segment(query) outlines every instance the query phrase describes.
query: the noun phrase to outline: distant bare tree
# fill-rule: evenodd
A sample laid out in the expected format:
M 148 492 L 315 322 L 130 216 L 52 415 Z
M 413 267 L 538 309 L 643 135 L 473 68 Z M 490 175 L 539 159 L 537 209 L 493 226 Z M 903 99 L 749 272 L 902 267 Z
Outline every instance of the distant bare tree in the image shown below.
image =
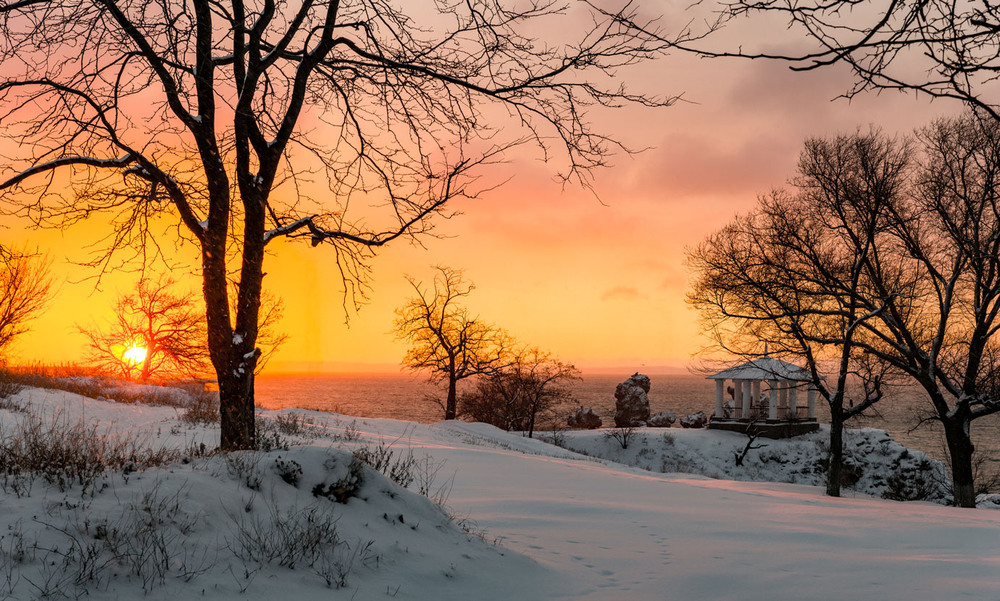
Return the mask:
M 205 316 L 197 296 L 190 292 L 176 292 L 177 284 L 172 278 L 160 276 L 156 279 L 142 278 L 133 291 L 120 295 L 116 301 L 112 323 L 106 329 L 96 325 L 78 328 L 88 339 L 89 363 L 101 370 L 128 379 L 143 380 L 197 376 L 205 373 L 211 368 L 206 341 Z M 266 296 L 262 306 L 258 342 L 263 350 L 256 369 L 261 369 L 270 355 L 286 338 L 275 330 L 275 323 L 281 313 L 281 304 Z
M 40 315 L 51 296 L 51 281 L 48 271 L 48 263 L 44 258 L 22 251 L 0 248 L 0 357 L 4 356 L 10 345 L 16 338 L 28 331 L 28 323 Z
M 560 403 L 572 398 L 565 384 L 580 377 L 579 372 L 573 365 L 562 362 L 536 347 L 523 347 L 514 353 L 506 364 L 489 373 L 479 376 L 474 390 L 461 397 L 463 416 L 508 430 L 526 431 L 532 437 L 539 417 L 547 414 Z
M 429 233 L 435 216 L 447 216 L 451 200 L 474 196 L 487 185 L 475 183 L 481 169 L 513 147 L 529 142 L 562 166 L 561 177 L 587 185 L 618 142 L 591 127 L 588 109 L 633 103 L 663 107 L 672 101 L 632 93 L 620 83 L 623 68 L 660 54 L 668 45 L 632 3 L 615 10 L 578 0 L 508 5 L 497 0 L 395 4 L 379 0 L 306 0 L 289 3 L 260 0 L 113 2 L 105 0 L 31 0 L 0 3 L 0 132 L 17 151 L 0 169 L 0 203 L 37 224 L 61 227 L 103 212 L 110 225 L 108 250 L 94 261 L 108 270 L 124 250 L 142 261 L 161 256 L 162 234 L 194 243 L 200 258 L 210 360 L 220 385 L 222 448 L 254 447 L 253 374 L 260 356 L 258 340 L 266 245 L 283 236 L 332 245 L 345 284 L 344 304 L 362 301 L 368 280 L 367 261 L 383 245 Z M 235 269 L 236 299 L 232 303 L 227 282 Z
M 204 372 L 210 366 L 205 340 L 205 326 L 204 313 L 198 309 L 195 299 L 191 294 L 173 292 L 175 282 L 167 277 L 155 280 L 141 279 L 133 292 L 119 296 L 114 309 L 114 320 L 108 330 L 99 327 L 79 328 L 88 339 L 89 363 L 105 372 L 145 382 L 153 378 L 190 377 Z
M 410 278 L 410 283 L 417 294 L 396 311 L 397 317 L 393 327 L 398 339 L 406 341 L 410 346 L 402 363 L 409 369 L 428 372 L 433 381 L 440 381 L 446 383 L 445 420 L 455 419 L 457 415 L 457 383 L 465 379 L 494 371 L 507 361 L 509 339 L 505 332 L 473 315 L 462 303 L 474 288 L 473 284 L 465 282 L 460 271 L 445 267 L 438 267 L 432 288 L 428 289 L 421 283 Z
M 738 452 L 734 451 L 734 459 L 736 467 L 742 467 L 747 456 L 751 450 L 759 450 L 768 446 L 765 444 L 755 444 L 761 433 L 760 429 L 757 426 L 757 420 L 752 420 L 743 433 L 747 436 L 747 441 L 742 451 Z M 831 495 L 835 497 L 840 495 Z

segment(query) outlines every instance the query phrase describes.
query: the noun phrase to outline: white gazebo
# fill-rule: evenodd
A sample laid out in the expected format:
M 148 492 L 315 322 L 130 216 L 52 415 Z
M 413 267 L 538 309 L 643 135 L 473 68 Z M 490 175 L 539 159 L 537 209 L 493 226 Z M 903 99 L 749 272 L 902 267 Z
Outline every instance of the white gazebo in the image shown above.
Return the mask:
M 816 389 L 811 385 L 812 377 L 807 370 L 798 366 L 766 355 L 706 377 L 716 382 L 715 412 L 709 424 L 709 428 L 745 431 L 751 424 L 765 436 L 774 438 L 792 436 L 819 429 L 815 409 Z M 727 381 L 733 382 L 728 388 L 730 397 L 727 401 Z M 805 392 L 804 405 L 799 393 Z M 762 393 L 762 386 L 766 382 L 766 392 Z

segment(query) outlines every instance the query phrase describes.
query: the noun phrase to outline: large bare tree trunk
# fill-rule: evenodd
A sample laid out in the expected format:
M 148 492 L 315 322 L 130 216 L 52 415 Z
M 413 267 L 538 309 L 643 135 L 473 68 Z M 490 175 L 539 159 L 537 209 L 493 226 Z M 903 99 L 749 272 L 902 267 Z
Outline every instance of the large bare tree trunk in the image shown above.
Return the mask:
M 220 444 L 222 449 L 229 450 L 251 449 L 256 446 L 255 425 L 254 382 L 252 369 L 246 373 L 240 374 L 234 369 L 219 377 L 221 431 Z
M 974 446 L 968 434 L 970 424 L 968 419 L 958 415 L 955 419 L 951 419 L 944 422 L 945 435 L 950 454 L 954 503 L 960 507 L 972 508 L 976 506 L 974 477 L 972 464 Z
M 451 374 L 448 379 L 448 390 L 446 403 L 445 420 L 452 420 L 457 418 L 457 379 Z
M 843 460 L 843 442 L 844 418 L 841 405 L 831 404 L 831 417 L 829 447 L 829 462 L 827 474 L 826 495 L 839 498 L 841 491 Z

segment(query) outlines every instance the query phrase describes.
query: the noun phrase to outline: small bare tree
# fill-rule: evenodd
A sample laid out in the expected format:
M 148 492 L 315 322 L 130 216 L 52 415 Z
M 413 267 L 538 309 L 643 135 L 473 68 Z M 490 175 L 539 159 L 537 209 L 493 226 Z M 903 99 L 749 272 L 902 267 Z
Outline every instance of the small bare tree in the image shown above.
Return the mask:
M 617 426 L 606 431 L 604 435 L 605 440 L 613 440 L 619 444 L 622 450 L 626 451 L 640 427 L 631 425 Z
M 12 342 L 27 331 L 29 322 L 40 315 L 51 294 L 51 280 L 48 273 L 48 262 L 43 258 L 21 251 L 0 248 L 0 357 L 3 357 Z
M 494 371 L 507 361 L 509 339 L 505 332 L 471 314 L 468 308 L 462 304 L 474 288 L 473 284 L 465 282 L 460 271 L 445 267 L 436 267 L 437 272 L 431 289 L 413 279 L 409 280 L 416 294 L 398 309 L 394 329 L 398 339 L 406 341 L 410 346 L 402 362 L 409 369 L 428 372 L 432 381 L 444 382 L 446 386 L 445 419 L 455 419 L 457 415 L 457 383 L 465 379 Z
M 747 441 L 741 452 L 733 451 L 736 467 L 742 467 L 747 456 L 751 450 L 759 450 L 768 446 L 765 444 L 755 444 L 761 434 L 761 430 L 757 426 L 757 420 L 752 420 L 748 425 L 744 432 L 747 437 Z
M 88 338 L 89 362 L 100 370 L 129 379 L 137 379 L 144 382 L 156 378 L 191 376 L 204 373 L 210 364 L 205 341 L 204 313 L 198 309 L 195 298 L 191 294 L 177 293 L 172 290 L 176 282 L 167 278 L 152 280 L 143 278 L 132 293 L 120 295 L 115 305 L 113 321 L 107 329 L 98 327 L 78 328 Z
M 535 347 L 523 347 L 514 353 L 506 364 L 489 373 L 479 376 L 476 388 L 461 398 L 462 414 L 477 421 L 485 422 L 504 429 L 526 431 L 531 438 L 539 418 L 549 413 L 558 405 L 571 399 L 566 383 L 579 377 L 579 371 L 572 365 L 561 361 Z
M 106 329 L 96 325 L 78 328 L 88 339 L 89 363 L 100 370 L 128 379 L 137 379 L 144 382 L 153 379 L 188 377 L 204 374 L 211 369 L 206 341 L 205 317 L 197 296 L 192 292 L 176 292 L 177 282 L 171 278 L 161 276 L 156 279 L 142 278 L 132 292 L 120 295 L 116 302 L 112 321 Z M 283 343 L 286 337 L 275 330 L 275 323 L 281 316 L 281 303 L 265 295 L 260 316 L 263 321 L 259 327 L 258 341 L 262 349 L 262 355 L 256 366 L 259 372 L 273 352 Z

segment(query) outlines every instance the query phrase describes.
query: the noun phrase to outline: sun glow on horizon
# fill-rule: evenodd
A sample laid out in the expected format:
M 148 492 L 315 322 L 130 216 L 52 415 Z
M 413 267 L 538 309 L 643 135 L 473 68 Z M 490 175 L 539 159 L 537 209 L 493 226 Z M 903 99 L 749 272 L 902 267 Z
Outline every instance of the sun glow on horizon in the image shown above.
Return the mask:
M 130 366 L 136 366 L 144 362 L 146 358 L 147 351 L 144 347 L 136 345 L 130 345 L 122 354 L 122 360 Z

